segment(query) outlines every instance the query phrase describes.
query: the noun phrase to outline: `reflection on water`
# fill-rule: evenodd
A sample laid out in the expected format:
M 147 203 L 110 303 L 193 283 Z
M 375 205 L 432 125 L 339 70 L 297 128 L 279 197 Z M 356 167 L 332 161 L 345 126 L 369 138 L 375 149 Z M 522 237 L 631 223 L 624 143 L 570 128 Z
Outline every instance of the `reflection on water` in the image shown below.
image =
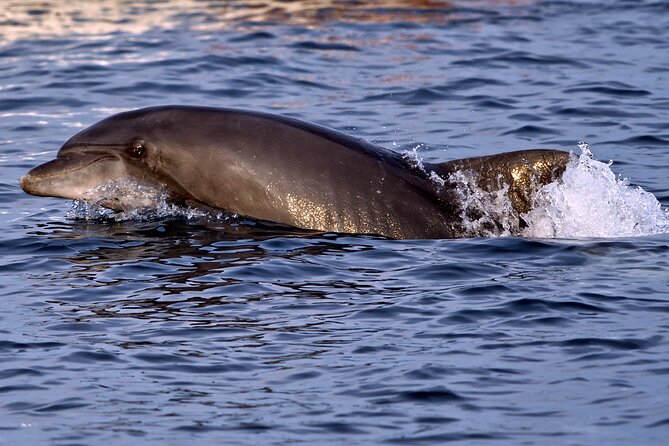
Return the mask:
M 343 254 L 372 249 L 367 243 L 375 238 L 341 238 L 256 223 L 235 225 L 223 224 L 196 225 L 184 222 L 172 221 L 139 225 L 75 224 L 51 223 L 41 227 L 40 234 L 50 239 L 66 241 L 76 251 L 57 257 L 71 265 L 45 277 L 47 283 L 69 283 L 73 293 L 62 301 L 78 306 L 78 311 L 91 310 L 91 315 L 85 318 L 104 316 L 137 317 L 152 318 L 159 312 L 162 318 L 182 315 L 184 311 L 222 305 L 238 305 L 260 300 L 267 296 L 283 296 L 287 298 L 325 296 L 328 291 L 309 288 L 326 285 L 341 270 L 348 271 L 347 265 L 338 265 L 336 261 Z M 104 303 L 98 292 L 105 293 L 118 285 L 124 288 L 124 300 Z M 267 274 L 275 274 L 285 268 L 280 280 L 267 282 Z M 365 286 L 351 279 L 345 286 L 354 289 Z M 322 259 L 326 264 L 318 265 L 312 261 L 302 262 L 306 257 Z M 89 250 L 92 237 L 98 241 Z M 175 301 L 179 302 L 178 308 L 171 308 Z M 304 282 L 306 272 L 311 280 Z M 283 230 L 287 238 L 280 237 Z
M 297 2 L 246 0 L 243 8 L 239 8 L 235 11 L 228 11 L 233 20 L 258 22 L 263 21 L 277 23 L 319 26 L 328 22 L 388 23 L 392 22 L 445 24 L 451 21 L 468 17 L 474 11 L 468 8 L 485 8 L 491 6 L 527 4 L 533 0 L 475 0 L 471 1 L 455 0 L 376 0 L 363 2 L 342 0 L 309 0 Z
M 268 22 L 286 25 L 304 25 L 319 26 L 328 22 L 368 22 L 381 23 L 390 22 L 443 24 L 481 13 L 480 7 L 506 5 L 512 6 L 529 3 L 533 0 L 391 0 L 364 2 L 345 0 L 316 0 L 294 1 L 268 0 L 223 1 L 177 0 L 154 2 L 148 7 L 138 7 L 135 2 L 124 0 L 101 0 L 93 2 L 80 0 L 54 0 L 28 1 L 8 0 L 0 10 L 0 36 L 5 40 L 17 40 L 30 37 L 42 38 L 72 34 L 88 34 L 95 35 L 112 34 L 120 31 L 138 34 L 157 28 L 170 29 L 187 23 L 200 14 L 207 14 L 209 18 L 195 28 L 202 30 L 241 25 L 247 22 Z
M 532 1 L 314 2 L 103 0 L 99 1 L 7 0 L 0 11 L 0 443 L 61 446 L 135 444 L 149 445 L 424 444 L 597 444 L 666 444 L 669 341 L 669 235 L 617 239 L 541 240 L 511 238 L 409 241 L 299 233 L 247 222 L 159 221 L 111 222 L 64 220 L 68 206 L 61 200 L 25 196 L 16 182 L 30 167 L 48 160 L 73 132 L 115 111 L 168 102 L 246 108 L 284 113 L 333 127 L 400 151 L 421 145 L 420 156 L 431 162 L 526 148 L 575 148 L 575 141 L 589 140 L 599 160 L 614 159 L 613 171 L 643 186 L 668 205 L 669 132 L 666 46 L 669 18 L 667 2 Z M 586 205 L 584 211 L 598 225 L 601 219 Z M 588 181 L 574 181 L 587 194 Z
M 0 35 L 5 40 L 17 40 L 30 37 L 46 38 L 71 34 L 111 34 L 119 31 L 137 33 L 141 33 L 153 28 L 170 28 L 179 24 L 179 19 L 174 16 L 174 7 L 185 10 L 201 11 L 205 4 L 197 0 L 179 0 L 167 2 L 153 2 L 150 7 L 137 7 L 134 2 L 123 0 L 102 0 L 93 2 L 82 0 L 51 0 L 33 1 L 7 0 L 0 9 Z

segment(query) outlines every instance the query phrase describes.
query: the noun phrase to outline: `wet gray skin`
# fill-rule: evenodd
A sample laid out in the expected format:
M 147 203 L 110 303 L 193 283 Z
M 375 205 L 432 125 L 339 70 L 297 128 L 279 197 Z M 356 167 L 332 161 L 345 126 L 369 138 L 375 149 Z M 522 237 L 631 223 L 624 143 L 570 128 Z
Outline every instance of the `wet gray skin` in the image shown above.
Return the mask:
M 509 185 L 509 198 L 519 215 L 530 210 L 533 195 L 540 186 L 560 177 L 570 156 L 565 151 L 531 150 L 425 165 L 420 169 L 398 154 L 324 127 L 277 115 L 228 109 L 174 106 L 148 108 L 117 114 L 95 124 L 72 137 L 60 149 L 55 160 L 36 167 L 20 179 L 21 188 L 29 194 L 90 201 L 96 199 L 90 192 L 108 183 L 129 178 L 136 182 L 164 189 L 173 200 L 199 204 L 245 216 L 318 231 L 376 234 L 394 238 L 453 238 L 467 235 L 462 216 L 461 198 L 448 175 L 458 171 L 475 171 L 480 188 L 493 192 Z M 121 195 L 106 198 L 100 204 L 115 210 L 122 210 L 132 205 Z M 429 177 L 433 171 L 446 180 L 443 186 Z

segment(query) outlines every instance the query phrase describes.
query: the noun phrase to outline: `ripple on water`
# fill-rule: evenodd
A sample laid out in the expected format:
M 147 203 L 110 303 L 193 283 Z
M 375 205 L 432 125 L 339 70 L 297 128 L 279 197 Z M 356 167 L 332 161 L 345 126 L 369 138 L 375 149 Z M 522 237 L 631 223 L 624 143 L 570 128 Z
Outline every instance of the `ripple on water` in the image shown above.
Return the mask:
M 38 5 L 15 1 L 0 11 L 0 131 L 2 142 L 0 196 L 0 275 L 0 429 L 6 443 L 58 445 L 119 443 L 166 444 L 474 444 L 665 444 L 668 421 L 666 417 L 669 242 L 665 231 L 640 231 L 650 220 L 629 220 L 632 232 L 621 231 L 620 210 L 641 196 L 634 185 L 621 186 L 620 177 L 628 177 L 667 204 L 667 108 L 666 60 L 667 2 L 438 1 L 420 2 L 268 2 L 264 1 L 62 2 L 47 0 Z M 29 167 L 51 158 L 59 145 L 79 129 L 116 111 L 167 103 L 185 103 L 275 111 L 330 126 L 399 150 L 420 146 L 420 155 L 433 162 L 527 148 L 576 149 L 576 140 L 590 140 L 597 158 L 615 161 L 609 169 L 584 159 L 573 182 L 554 188 L 549 210 L 582 218 L 566 229 L 559 214 L 543 215 L 547 238 L 490 237 L 473 239 L 396 241 L 377 238 L 310 233 L 237 218 L 210 218 L 181 212 L 116 219 L 90 213 L 67 218 L 67 204 L 23 195 L 16 183 Z M 653 206 L 626 215 L 657 215 Z

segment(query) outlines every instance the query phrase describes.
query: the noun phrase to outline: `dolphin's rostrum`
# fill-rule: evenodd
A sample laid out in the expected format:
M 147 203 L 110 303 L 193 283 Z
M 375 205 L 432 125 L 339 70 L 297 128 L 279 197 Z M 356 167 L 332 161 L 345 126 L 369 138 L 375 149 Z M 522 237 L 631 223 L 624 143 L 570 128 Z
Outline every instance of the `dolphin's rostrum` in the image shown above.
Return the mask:
M 140 109 L 114 115 L 76 134 L 63 145 L 54 160 L 34 168 L 20 180 L 21 187 L 29 194 L 81 200 L 90 199 L 90 191 L 111 182 L 128 178 L 164 189 L 172 200 L 200 204 L 245 216 L 312 230 L 383 235 L 392 238 L 449 238 L 473 235 L 467 232 L 461 194 L 451 178 L 455 172 L 472 171 L 480 188 L 489 192 L 508 188 L 508 196 L 518 216 L 531 209 L 533 195 L 539 187 L 560 177 L 570 156 L 565 151 L 531 150 L 417 166 L 399 154 L 321 126 L 282 116 L 241 110 L 182 106 L 164 106 Z M 122 196 L 100 203 L 115 210 L 123 210 L 127 205 Z

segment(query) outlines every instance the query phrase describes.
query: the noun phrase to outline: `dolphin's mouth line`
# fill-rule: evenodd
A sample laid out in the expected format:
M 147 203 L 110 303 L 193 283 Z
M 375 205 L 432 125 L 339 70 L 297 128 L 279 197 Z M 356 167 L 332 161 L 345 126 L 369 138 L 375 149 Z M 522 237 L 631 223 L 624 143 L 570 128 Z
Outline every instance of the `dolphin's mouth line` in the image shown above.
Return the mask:
M 76 172 L 80 170 L 88 167 L 100 161 L 110 159 L 114 159 L 115 157 L 107 155 L 108 156 L 103 156 L 96 158 L 85 164 L 81 165 L 81 164 L 75 167 L 65 170 L 58 170 L 57 172 L 44 174 L 39 174 L 37 177 L 41 179 L 44 179 L 52 177 L 60 176 Z M 29 171 L 27 175 L 32 175 Z M 62 160 L 68 158 L 59 158 Z

